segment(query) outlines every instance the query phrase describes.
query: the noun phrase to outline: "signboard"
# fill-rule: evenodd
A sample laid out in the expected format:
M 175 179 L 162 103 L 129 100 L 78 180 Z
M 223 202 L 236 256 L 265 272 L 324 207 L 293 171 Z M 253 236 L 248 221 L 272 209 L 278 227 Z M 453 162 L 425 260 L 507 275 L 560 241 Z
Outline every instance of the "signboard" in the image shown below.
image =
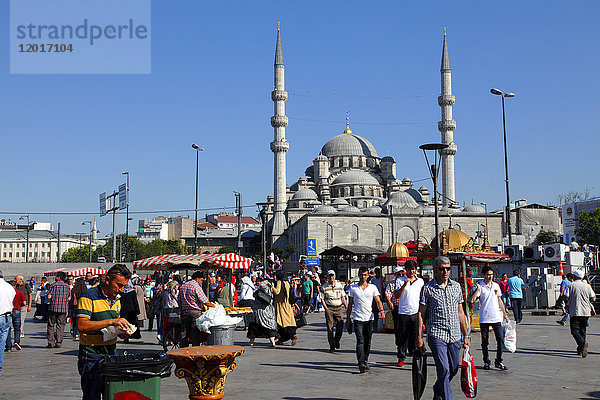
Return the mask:
M 128 201 L 127 194 L 128 196 L 127 185 L 125 184 L 121 184 L 118 189 L 119 189 L 118 197 L 119 209 L 121 210 L 126 208 L 127 206 Z
M 317 256 L 307 256 L 306 259 L 306 265 L 313 265 L 311 266 L 319 265 L 319 257 Z
M 106 193 L 104 192 L 99 195 L 100 214 L 100 216 L 102 216 L 106 215 Z
M 315 239 L 307 239 L 307 255 L 310 256 L 317 256 L 317 240 Z

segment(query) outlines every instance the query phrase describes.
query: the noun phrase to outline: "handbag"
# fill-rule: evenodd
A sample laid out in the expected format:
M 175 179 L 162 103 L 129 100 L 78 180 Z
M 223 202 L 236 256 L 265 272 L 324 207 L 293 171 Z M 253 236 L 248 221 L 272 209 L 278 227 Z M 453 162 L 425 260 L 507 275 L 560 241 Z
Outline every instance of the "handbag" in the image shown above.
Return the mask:
M 271 298 L 268 294 L 261 290 L 257 290 L 254 294 L 255 299 L 265 305 L 269 305 L 271 302 Z
M 300 328 L 307 325 L 307 322 L 304 313 L 300 313 L 302 314 L 297 314 L 294 316 L 297 328 Z
M 426 386 L 427 378 L 427 358 L 425 348 L 424 346 L 414 350 L 414 353 L 412 363 L 412 374 L 413 396 L 414 399 L 417 400 L 421 399 Z
M 461 371 L 461 387 L 463 392 L 467 398 L 472 398 L 476 397 L 477 393 L 477 378 L 476 371 L 472 355 L 470 353 L 469 347 L 466 347 L 463 352 L 462 366 Z

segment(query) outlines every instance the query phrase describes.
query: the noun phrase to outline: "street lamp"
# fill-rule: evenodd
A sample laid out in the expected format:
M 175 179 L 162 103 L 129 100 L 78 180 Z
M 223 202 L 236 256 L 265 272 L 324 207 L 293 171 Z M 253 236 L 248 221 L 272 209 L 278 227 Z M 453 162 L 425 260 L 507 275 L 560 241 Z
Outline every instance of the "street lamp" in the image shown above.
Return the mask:
M 510 92 L 504 93 L 496 88 L 492 88 L 490 91 L 492 94 L 501 96 L 502 102 L 502 116 L 504 140 L 504 153 L 505 173 L 506 195 L 506 214 L 507 228 L 509 241 L 509 245 L 512 245 L 511 223 L 510 220 L 510 207 L 509 184 L 507 152 L 506 126 L 505 121 L 505 106 L 504 97 L 513 97 L 516 95 Z
M 18 218 L 21 220 L 27 219 L 26 239 L 26 262 L 28 262 L 29 239 L 30 221 L 30 217 L 29 215 L 25 215 Z
M 242 199 L 242 194 L 236 191 L 233 191 L 234 194 L 236 198 L 237 220 L 238 220 L 237 227 L 237 243 L 236 247 L 238 256 L 239 254 L 240 256 L 243 248 L 241 241 L 241 223 Z
M 83 224 L 81 225 L 89 224 L 90 226 L 89 247 L 89 263 L 93 262 L 92 261 L 92 233 L 93 225 L 92 221 L 85 221 L 81 223 Z
M 419 146 L 423 151 L 430 174 L 433 181 L 434 191 L 434 211 L 436 243 L 436 255 L 441 256 L 441 247 L 439 233 L 438 201 L 437 181 L 439 169 L 439 164 L 441 160 L 440 151 L 448 147 L 448 144 L 436 143 L 432 143 Z M 430 164 L 427 154 L 427 151 L 431 151 L 433 156 L 433 164 Z
M 129 172 L 124 170 L 121 174 L 126 175 L 126 233 L 125 254 L 125 260 L 123 261 L 127 261 L 128 247 L 128 227 L 129 219 L 128 215 L 129 201 Z M 91 261 L 91 255 L 90 257 L 90 263 Z
M 197 254 L 197 226 L 198 218 L 197 220 L 198 208 L 198 185 L 199 163 L 199 152 L 205 150 L 196 144 L 192 144 L 192 148 L 196 150 L 196 168 L 195 191 L 195 212 L 194 235 L 194 253 L 192 254 Z
M 483 202 L 479 203 L 484 206 L 485 210 L 485 222 L 486 220 L 485 227 L 485 234 L 488 240 L 489 240 L 488 222 L 487 204 L 488 203 Z

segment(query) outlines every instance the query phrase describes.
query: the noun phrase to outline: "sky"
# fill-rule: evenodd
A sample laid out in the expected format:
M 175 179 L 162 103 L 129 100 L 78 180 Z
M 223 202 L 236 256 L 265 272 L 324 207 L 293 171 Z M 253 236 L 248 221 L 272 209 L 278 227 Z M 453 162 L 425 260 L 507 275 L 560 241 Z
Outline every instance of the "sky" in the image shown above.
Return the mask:
M 291 185 L 310 165 L 324 143 L 345 129 L 345 112 L 350 112 L 350 129 L 372 142 L 380 157 L 388 153 L 396 159 L 398 179 L 407 176 L 432 190 L 420 144 L 441 141 L 437 125 L 442 113 L 438 104 L 443 27 L 447 27 L 454 96 L 455 142 L 458 147 L 455 162 L 457 200 L 461 203 L 486 202 L 490 210 L 501 208 L 505 199 L 501 98 L 489 93 L 492 86 L 517 95 L 506 100 L 506 111 L 511 199 L 525 199 L 529 202 L 556 203 L 558 194 L 590 188 L 592 195 L 600 195 L 597 115 L 600 105 L 597 71 L 600 60 L 597 20 L 600 1 L 409 2 L 387 1 L 226 2 L 181 0 L 178 2 L 152 1 L 151 74 L 9 74 L 9 24 L 3 24 L 4 40 L 0 40 L 0 136 L 2 140 L 0 218 L 13 219 L 28 213 L 33 221 L 61 223 L 61 233 L 86 232 L 81 222 L 97 217 L 100 238 L 112 232 L 112 217 L 98 217 L 98 194 L 112 191 L 125 181 L 121 171 L 130 171 L 130 233 L 138 220 L 161 215 L 194 215 L 196 155 L 190 144 L 197 143 L 206 150 L 199 155 L 199 214 L 231 210 L 235 206 L 234 190 L 243 193 L 244 214 L 256 216 L 256 204 L 273 192 L 273 155 L 268 146 L 273 139 L 271 94 L 277 24 L 280 20 L 285 63 L 288 124 L 287 183 Z M 0 2 L 0 14 L 8 22 L 9 2 Z M 117 232 L 125 232 L 125 217 L 119 213 Z

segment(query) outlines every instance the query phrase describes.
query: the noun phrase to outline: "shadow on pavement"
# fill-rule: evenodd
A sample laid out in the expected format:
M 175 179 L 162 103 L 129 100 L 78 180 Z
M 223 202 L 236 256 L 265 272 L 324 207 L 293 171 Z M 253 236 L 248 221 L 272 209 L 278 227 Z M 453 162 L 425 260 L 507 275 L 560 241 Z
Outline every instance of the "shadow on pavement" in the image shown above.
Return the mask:
M 579 399 L 585 400 L 589 400 L 600 399 L 600 392 L 596 391 L 594 392 L 589 392 L 585 395 L 590 397 L 582 397 Z
M 525 354 L 534 354 L 547 356 L 567 358 L 581 358 L 577 355 L 575 350 L 569 350 L 547 349 L 520 348 L 515 352 Z M 600 353 L 588 352 L 589 355 L 596 355 Z

